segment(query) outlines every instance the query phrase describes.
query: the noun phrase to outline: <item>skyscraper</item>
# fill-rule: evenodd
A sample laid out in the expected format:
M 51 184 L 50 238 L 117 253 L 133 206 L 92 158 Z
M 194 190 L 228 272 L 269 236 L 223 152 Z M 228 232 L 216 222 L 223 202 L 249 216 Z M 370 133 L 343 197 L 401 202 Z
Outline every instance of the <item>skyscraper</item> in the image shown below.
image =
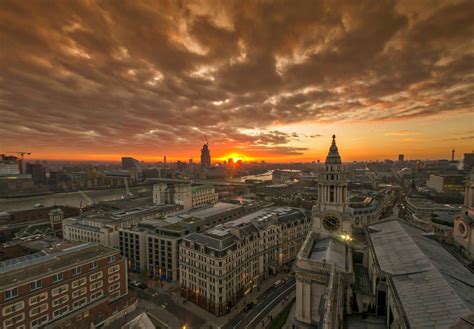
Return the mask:
M 209 147 L 207 142 L 204 144 L 203 145 L 201 151 L 201 168 L 209 168 L 211 165 L 211 159 Z

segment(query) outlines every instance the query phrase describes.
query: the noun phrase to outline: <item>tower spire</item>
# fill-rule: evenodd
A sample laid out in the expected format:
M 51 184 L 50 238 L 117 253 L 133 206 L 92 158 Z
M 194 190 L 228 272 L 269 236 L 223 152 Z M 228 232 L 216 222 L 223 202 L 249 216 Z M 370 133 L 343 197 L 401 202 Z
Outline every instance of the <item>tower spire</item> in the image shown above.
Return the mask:
M 332 135 L 332 141 L 326 160 L 326 164 L 341 164 L 341 157 L 340 157 L 336 143 L 336 135 Z

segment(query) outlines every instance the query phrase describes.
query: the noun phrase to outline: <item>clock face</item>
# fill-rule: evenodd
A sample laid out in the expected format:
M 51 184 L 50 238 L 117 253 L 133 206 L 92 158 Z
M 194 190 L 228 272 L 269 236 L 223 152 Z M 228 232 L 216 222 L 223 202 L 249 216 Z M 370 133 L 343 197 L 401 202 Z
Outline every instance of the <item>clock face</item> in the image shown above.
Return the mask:
M 326 216 L 323 220 L 323 225 L 325 229 L 329 231 L 333 231 L 337 230 L 340 226 L 340 222 L 338 218 L 334 216 L 328 215 L 330 216 Z

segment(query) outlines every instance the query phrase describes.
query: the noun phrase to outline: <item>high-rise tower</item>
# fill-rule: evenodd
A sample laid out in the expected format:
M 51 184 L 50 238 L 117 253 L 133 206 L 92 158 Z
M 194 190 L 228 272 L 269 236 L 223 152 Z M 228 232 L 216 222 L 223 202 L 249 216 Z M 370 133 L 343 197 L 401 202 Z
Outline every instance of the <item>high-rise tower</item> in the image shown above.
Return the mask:
M 204 144 L 203 145 L 201 151 L 201 168 L 209 168 L 211 165 L 211 159 L 209 147 L 207 142 Z
M 313 208 L 313 229 L 316 233 L 320 233 L 324 235 L 350 235 L 352 232 L 350 215 L 348 212 L 348 183 L 343 170 L 341 158 L 336 144 L 335 135 L 333 135 L 331 145 L 325 163 L 325 170 L 320 176 L 318 183 L 318 199 L 317 203 Z

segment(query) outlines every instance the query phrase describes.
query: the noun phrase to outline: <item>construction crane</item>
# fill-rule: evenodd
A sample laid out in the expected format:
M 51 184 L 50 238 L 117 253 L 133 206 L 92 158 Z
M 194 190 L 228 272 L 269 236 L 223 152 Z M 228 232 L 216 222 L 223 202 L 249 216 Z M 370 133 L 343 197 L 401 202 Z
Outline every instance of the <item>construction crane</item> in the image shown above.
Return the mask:
M 20 167 L 22 175 L 24 172 L 25 174 L 25 169 L 24 156 L 27 155 L 31 155 L 31 152 L 17 151 L 9 151 L 6 153 L 13 153 L 19 155 L 21 160 L 21 167 Z

